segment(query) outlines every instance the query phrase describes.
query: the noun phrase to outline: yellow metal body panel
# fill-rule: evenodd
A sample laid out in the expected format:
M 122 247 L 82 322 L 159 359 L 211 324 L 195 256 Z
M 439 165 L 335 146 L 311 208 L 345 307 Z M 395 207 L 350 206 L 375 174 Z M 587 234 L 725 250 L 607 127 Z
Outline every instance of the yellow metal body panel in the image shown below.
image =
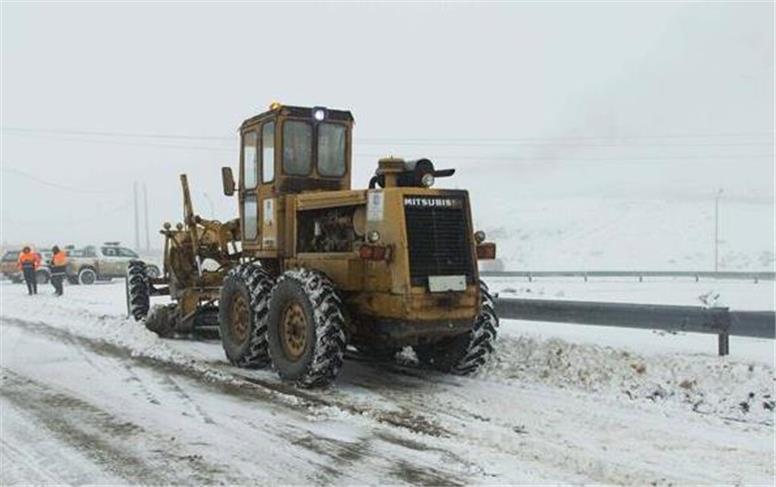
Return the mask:
M 357 251 L 337 253 L 291 253 L 283 262 L 283 269 L 304 267 L 318 270 L 328 275 L 342 292 L 355 314 L 412 322 L 456 320 L 473 320 L 479 310 L 479 288 L 476 284 L 477 274 L 476 264 L 473 269 L 475 283 L 467 286 L 466 290 L 461 292 L 431 293 L 428 289 L 411 285 L 408 242 L 406 231 L 404 204 L 404 196 L 442 196 L 454 194 L 466 196 L 465 192 L 436 189 L 396 187 L 384 189 L 309 193 L 287 196 L 286 208 L 294 208 L 298 211 L 326 208 L 367 205 L 371 194 L 380 193 L 382 211 L 367 207 L 366 231 L 378 230 L 381 237 L 378 243 L 392 248 L 392 257 L 390 261 L 370 261 L 361 259 Z M 287 230 L 295 228 L 295 212 L 286 215 Z M 288 231 L 287 243 L 297 242 L 293 231 Z M 471 223 L 470 213 L 467 208 L 466 217 Z M 471 253 L 475 255 L 473 239 Z

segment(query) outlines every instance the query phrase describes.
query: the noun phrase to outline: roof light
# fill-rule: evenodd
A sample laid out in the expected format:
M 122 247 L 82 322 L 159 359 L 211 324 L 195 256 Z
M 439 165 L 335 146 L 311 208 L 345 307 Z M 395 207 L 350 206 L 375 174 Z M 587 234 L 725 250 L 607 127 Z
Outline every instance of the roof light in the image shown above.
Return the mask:
M 321 108 L 316 108 L 313 113 L 315 120 L 320 121 L 324 120 L 325 116 L 325 110 Z
M 432 187 L 435 181 L 434 175 L 431 173 L 427 173 L 422 176 L 421 180 L 421 184 L 426 187 Z

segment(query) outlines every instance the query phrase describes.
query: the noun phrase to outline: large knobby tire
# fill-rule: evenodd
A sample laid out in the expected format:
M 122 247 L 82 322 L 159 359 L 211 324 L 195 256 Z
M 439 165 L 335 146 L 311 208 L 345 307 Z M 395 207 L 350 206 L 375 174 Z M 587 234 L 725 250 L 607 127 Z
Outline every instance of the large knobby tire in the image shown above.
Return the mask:
M 148 330 L 153 332 L 163 338 L 168 338 L 173 336 L 175 332 L 175 305 L 155 305 L 150 311 L 145 319 L 145 325 Z
M 150 306 L 150 283 L 146 274 L 146 265 L 141 261 L 134 260 L 129 262 L 127 270 L 126 283 L 126 295 L 128 314 L 138 321 L 145 319 L 148 314 Z
M 274 278 L 258 265 L 251 263 L 240 265 L 229 272 L 224 280 L 220 295 L 218 319 L 222 344 L 227 357 L 231 363 L 239 367 L 250 368 L 266 367 L 270 362 L 267 347 L 267 318 L 270 295 L 274 284 Z
M 273 366 L 283 380 L 291 381 L 302 387 L 324 386 L 332 382 L 340 372 L 346 347 L 345 316 L 342 303 L 335 291 L 333 283 L 324 275 L 315 271 L 300 269 L 285 272 L 273 290 L 269 309 L 268 326 L 269 351 Z
M 416 346 L 415 351 L 420 362 L 425 365 L 441 371 L 462 375 L 474 374 L 487 360 L 494 349 L 494 343 L 497 337 L 497 329 L 499 325 L 499 321 L 495 312 L 493 300 L 484 282 L 480 281 L 481 304 L 479 313 L 475 319 L 472 329 L 464 334 L 448 338 L 438 342 Z
M 147 264 L 146 267 L 146 273 L 149 278 L 154 279 L 160 277 L 161 273 L 159 268 L 155 265 L 151 264 Z

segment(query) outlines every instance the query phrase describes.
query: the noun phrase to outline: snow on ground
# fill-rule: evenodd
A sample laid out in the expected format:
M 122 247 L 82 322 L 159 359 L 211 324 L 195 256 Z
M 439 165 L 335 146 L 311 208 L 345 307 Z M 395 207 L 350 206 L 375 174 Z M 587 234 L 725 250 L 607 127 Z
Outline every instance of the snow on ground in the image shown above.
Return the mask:
M 773 400 L 774 366 L 742 358 L 719 358 L 710 353 L 637 353 L 614 347 L 523 334 L 520 322 L 505 321 L 496 356 L 483 373 L 473 378 L 452 377 L 401 365 L 349 359 L 337 384 L 325 390 L 301 391 L 281 383 L 271 371 L 238 370 L 226 363 L 218 340 L 160 339 L 125 317 L 123 281 L 89 287 L 69 286 L 63 299 L 46 294 L 27 298 L 21 286 L 0 285 L 2 356 L 0 480 L 3 484 L 59 482 L 206 483 L 516 483 L 581 482 L 642 484 L 653 483 L 770 483 L 773 477 L 773 411 L 762 405 Z

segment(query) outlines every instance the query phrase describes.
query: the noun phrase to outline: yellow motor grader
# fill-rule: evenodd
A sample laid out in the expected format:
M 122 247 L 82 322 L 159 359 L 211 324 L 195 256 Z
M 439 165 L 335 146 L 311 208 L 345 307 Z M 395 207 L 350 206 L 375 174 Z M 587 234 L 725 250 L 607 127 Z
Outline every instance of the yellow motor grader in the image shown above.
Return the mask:
M 350 112 L 322 107 L 285 106 L 273 102 L 269 110 L 245 121 L 240 127 L 241 143 L 238 181 L 229 166 L 222 169 L 224 195 L 239 197 L 239 218 L 224 223 L 201 218 L 193 213 L 186 177 L 181 175 L 184 197 L 184 221 L 175 226 L 164 224 L 165 250 L 163 277 L 149 278 L 141 262 L 132 262 L 127 273 L 127 301 L 130 314 L 160 336 L 190 332 L 200 325 L 217 324 L 228 361 L 240 367 L 273 367 L 282 379 L 307 387 L 329 384 L 339 374 L 347 346 L 374 357 L 387 357 L 410 345 L 423 365 L 454 373 L 469 374 L 483 365 L 492 351 L 498 325 L 491 295 L 479 278 L 477 259 L 495 259 L 495 243 L 485 242 L 485 233 L 473 229 L 468 191 L 432 188 L 437 179 L 454 174 L 454 169 L 437 170 L 429 159 L 407 161 L 393 157 L 381 159 L 367 189 L 351 189 L 352 134 L 353 118 Z M 171 295 L 173 304 L 149 308 L 152 295 Z

